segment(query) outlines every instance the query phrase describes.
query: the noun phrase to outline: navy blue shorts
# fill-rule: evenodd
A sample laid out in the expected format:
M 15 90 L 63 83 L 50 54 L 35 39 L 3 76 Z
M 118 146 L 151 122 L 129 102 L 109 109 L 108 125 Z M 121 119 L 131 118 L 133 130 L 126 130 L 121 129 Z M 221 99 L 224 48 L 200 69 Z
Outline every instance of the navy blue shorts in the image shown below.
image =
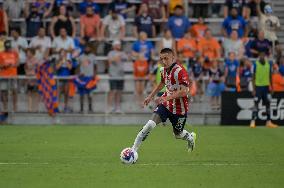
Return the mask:
M 179 133 L 183 131 L 186 121 L 187 115 L 177 115 L 170 112 L 164 105 L 160 104 L 154 111 L 154 113 L 158 114 L 162 121 L 162 122 L 166 122 L 167 119 L 169 119 L 172 124 L 174 133 Z
M 270 97 L 271 99 L 269 88 L 269 86 L 256 86 L 255 91 L 256 95 L 255 97 L 255 101 L 259 102 L 261 99 L 264 105 L 265 105 L 270 102 Z

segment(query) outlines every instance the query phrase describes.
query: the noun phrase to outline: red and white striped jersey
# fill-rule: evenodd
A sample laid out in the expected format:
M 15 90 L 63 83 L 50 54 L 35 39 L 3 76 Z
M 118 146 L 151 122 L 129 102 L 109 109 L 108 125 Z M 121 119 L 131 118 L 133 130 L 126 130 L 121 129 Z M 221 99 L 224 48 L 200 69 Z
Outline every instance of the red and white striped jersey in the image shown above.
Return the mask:
M 166 90 L 162 96 L 163 97 L 170 96 L 173 92 L 178 90 L 181 86 L 182 85 L 189 88 L 191 84 L 190 83 L 189 77 L 187 72 L 185 68 L 181 65 L 177 63 L 175 63 L 168 69 L 162 68 L 160 69 L 161 73 L 161 81 L 165 84 Z M 187 96 L 179 98 L 170 100 L 163 103 L 162 103 L 171 113 L 179 115 L 184 115 L 188 112 L 189 108 L 188 100 L 189 96 Z

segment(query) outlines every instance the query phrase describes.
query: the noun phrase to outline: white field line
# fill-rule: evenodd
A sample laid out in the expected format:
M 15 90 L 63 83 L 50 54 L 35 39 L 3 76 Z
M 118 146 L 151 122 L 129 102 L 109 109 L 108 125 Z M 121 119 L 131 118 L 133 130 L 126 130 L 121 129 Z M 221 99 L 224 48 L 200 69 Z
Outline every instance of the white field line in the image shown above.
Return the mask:
M 139 164 L 140 163 L 134 165 L 141 166 L 271 166 L 275 164 L 269 163 L 260 163 L 256 164 L 250 163 L 187 163 L 183 164 L 179 163 L 143 163 Z
M 179 163 L 137 163 L 133 165 L 136 166 L 272 166 L 277 164 L 269 163 L 230 163 L 183 163 L 185 164 Z M 51 163 L 39 163 L 21 162 L 0 162 L 0 166 L 9 165 L 48 165 Z M 100 166 L 101 165 L 109 165 L 113 163 L 99 163 L 101 164 L 95 163 L 90 163 L 90 165 Z
M 36 163 L 22 162 L 0 162 L 0 165 L 47 165 L 50 163 Z

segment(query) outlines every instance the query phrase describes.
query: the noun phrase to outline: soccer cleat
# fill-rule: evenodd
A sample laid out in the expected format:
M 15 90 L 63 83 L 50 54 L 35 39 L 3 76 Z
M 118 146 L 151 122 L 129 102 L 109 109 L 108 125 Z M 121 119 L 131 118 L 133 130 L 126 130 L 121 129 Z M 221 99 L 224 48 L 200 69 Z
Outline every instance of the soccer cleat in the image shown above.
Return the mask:
M 266 127 L 271 128 L 277 128 L 279 126 L 275 124 L 270 121 L 267 121 L 266 126 Z
M 251 128 L 256 128 L 255 120 L 251 120 L 250 127 Z
M 192 132 L 193 133 L 190 133 L 192 137 L 192 139 L 190 140 L 188 140 L 188 151 L 191 152 L 194 150 L 196 141 L 196 136 L 197 138 L 196 133 Z

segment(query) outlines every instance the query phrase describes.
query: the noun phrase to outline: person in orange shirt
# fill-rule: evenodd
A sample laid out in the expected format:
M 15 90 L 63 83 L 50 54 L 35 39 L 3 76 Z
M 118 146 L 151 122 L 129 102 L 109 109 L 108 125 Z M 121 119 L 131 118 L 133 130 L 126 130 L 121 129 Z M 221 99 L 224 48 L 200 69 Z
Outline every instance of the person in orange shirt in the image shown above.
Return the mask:
M 17 69 L 19 62 L 19 57 L 18 53 L 12 50 L 12 45 L 10 40 L 8 40 L 4 42 L 4 46 L 5 50 L 2 52 L 0 52 L 0 84 L 1 100 L 3 104 L 4 110 L 6 113 L 8 110 L 8 90 L 10 89 L 12 90 L 13 102 L 13 110 L 15 111 L 17 110 L 16 106 L 17 102 L 17 91 L 16 93 L 17 85 L 17 80 L 10 79 L 9 81 L 7 78 L 17 77 Z
M 273 68 L 272 81 L 272 87 L 274 92 L 284 92 L 284 78 L 283 76 L 279 71 L 277 64 L 274 64 Z
M 205 68 L 210 68 L 212 60 L 214 60 L 220 58 L 221 51 L 221 47 L 218 41 L 213 37 L 210 29 L 207 29 L 205 32 L 204 38 L 200 39 L 200 40 L 198 43 L 198 49 L 201 55 L 205 59 L 204 64 Z
M 136 96 L 138 103 L 141 104 L 142 103 L 144 98 L 143 93 L 145 89 L 146 81 L 146 79 L 148 75 L 148 63 L 143 55 L 140 55 L 138 59 L 135 61 L 133 65 L 134 71 L 135 84 Z
M 98 39 L 99 37 L 100 24 L 101 24 L 100 20 L 100 16 L 99 15 L 94 13 L 94 10 L 92 6 L 88 6 L 86 10 L 86 14 L 81 16 L 80 19 L 80 33 L 81 37 L 86 37 L 90 39 Z
M 183 57 L 191 59 L 195 57 L 195 54 L 197 50 L 197 45 L 196 40 L 191 37 L 191 33 L 192 32 L 188 31 L 187 32 L 183 38 L 178 41 L 177 45 L 177 49 L 178 53 L 182 53 Z
M 204 23 L 204 19 L 201 17 L 199 17 L 198 20 L 198 22 L 192 26 L 191 30 L 192 34 L 192 36 L 197 38 L 197 40 L 199 40 L 204 37 L 205 32 L 208 28 L 206 24 Z

